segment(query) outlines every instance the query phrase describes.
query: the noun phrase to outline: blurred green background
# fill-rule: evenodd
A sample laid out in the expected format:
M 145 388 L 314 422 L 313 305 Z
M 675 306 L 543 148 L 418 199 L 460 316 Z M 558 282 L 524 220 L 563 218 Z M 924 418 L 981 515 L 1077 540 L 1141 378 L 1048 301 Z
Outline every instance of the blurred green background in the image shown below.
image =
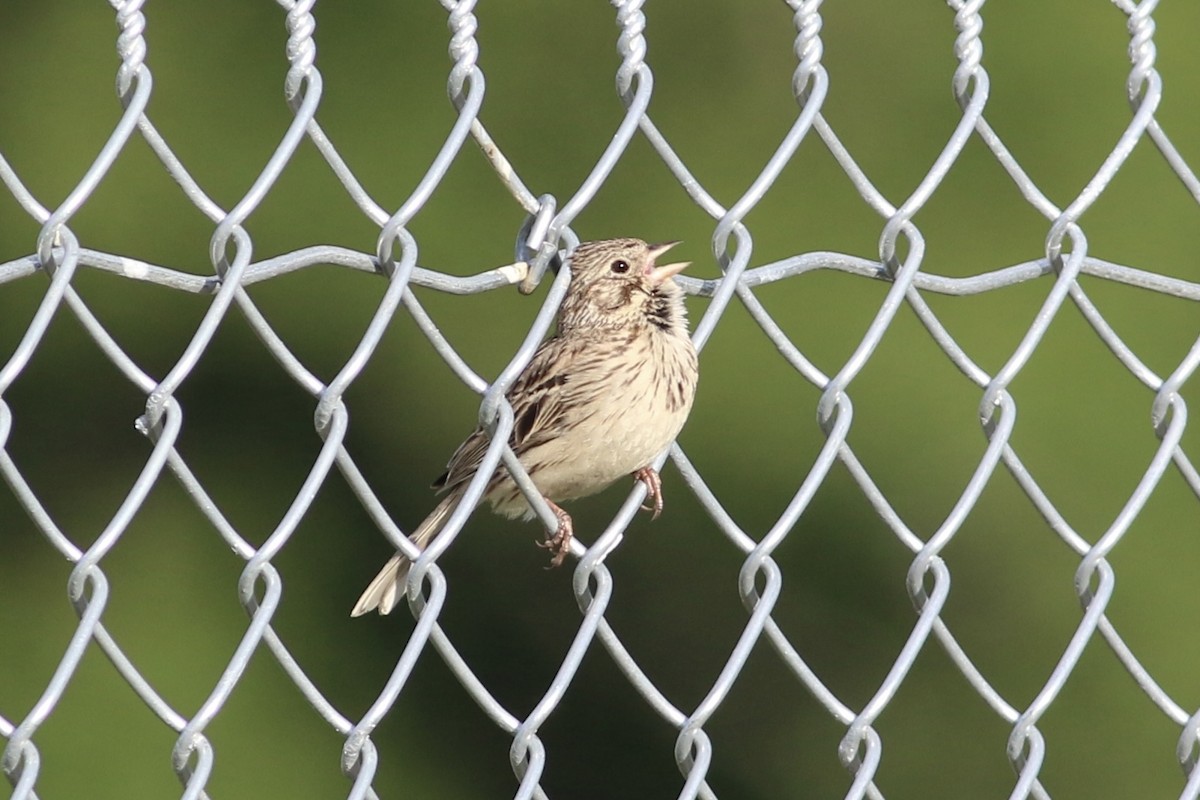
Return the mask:
M 795 118 L 791 13 L 782 3 L 699 0 L 647 4 L 649 61 L 656 75 L 651 115 L 704 186 L 727 206 L 747 188 Z M 993 82 L 986 116 L 1042 190 L 1064 207 L 1093 174 L 1128 122 L 1126 18 L 1110 4 L 1013 0 L 984 7 L 984 62 Z M 149 3 L 147 36 L 155 89 L 148 114 L 201 185 L 227 209 L 242 197 L 286 129 L 284 13 L 272 2 Z M 617 30 L 609 4 L 512 0 L 478 8 L 480 64 L 488 80 L 482 119 L 528 186 L 566 201 L 592 166 L 623 115 L 613 88 Z M 446 96 L 446 13 L 437 3 L 318 3 L 316 40 L 325 93 L 317 118 L 366 187 L 384 208 L 397 209 L 424 172 L 455 118 Z M 846 704 L 860 709 L 874 694 L 915 623 L 903 581 L 912 556 L 876 516 L 843 468 L 837 466 L 778 552 L 785 587 L 774 616 L 813 669 Z M 235 589 L 242 565 L 167 476 L 102 565 L 112 587 L 104 622 L 145 676 L 185 716 L 205 700 L 247 626 Z M 1072 306 L 1065 307 L 1011 389 L 1020 409 L 1013 445 L 1067 520 L 1092 542 L 1110 526 L 1155 451 L 1150 392 L 1121 367 Z M 878 0 L 827 4 L 822 35 L 831 87 L 824 114 L 877 186 L 898 205 L 923 177 L 955 125 L 953 13 L 941 4 Z M 133 426 L 145 403 L 64 309 L 5 399 L 16 420 L 6 448 L 54 519 L 80 548 L 89 545 L 112 517 L 150 451 Z M 997 474 L 945 554 L 954 582 L 944 617 L 977 665 L 1012 705 L 1024 709 L 1046 681 L 1081 616 L 1071 583 L 1078 559 L 1050 530 L 1007 474 Z M 742 559 L 667 468 L 665 517 L 639 518 L 609 562 L 617 584 L 607 617 L 646 672 L 678 707 L 691 711 L 710 688 L 747 619 L 735 588 Z M 113 13 L 104 2 L 0 3 L 0 149 L 42 203 L 53 208 L 73 188 L 118 119 Z M 319 451 L 310 398 L 288 380 L 234 309 L 178 396 L 186 416 L 179 450 L 243 537 L 260 544 L 278 523 Z M 761 538 L 804 478 L 824 440 L 814 420 L 819 392 L 792 372 L 738 304 L 732 305 L 703 354 L 700 398 L 680 442 L 740 526 Z M 851 444 L 908 526 L 925 539 L 939 527 L 983 454 L 978 388 L 959 375 L 906 308 L 855 383 Z M 351 719 L 362 715 L 387 679 L 414 625 L 408 614 L 349 620 L 347 610 L 390 549 L 336 474 L 275 562 L 286 584 L 275 627 L 321 690 Z M 544 694 L 580 622 L 567 569 L 546 573 L 535 527 L 478 515 L 442 562 L 451 586 L 441 622 L 482 680 L 511 712 L 522 718 Z M 460 385 L 402 313 L 349 395 L 349 450 L 397 520 L 411 528 L 434 504 L 427 485 L 476 419 L 478 398 Z M 1165 797 L 1181 790 L 1176 726 L 1149 702 L 1102 643 L 1094 642 L 1040 726 L 1049 744 L 1041 779 L 1054 797 Z M 841 797 L 851 782 L 836 756 L 843 730 L 763 644 L 707 728 L 716 749 L 708 780 L 721 798 Z M 876 726 L 885 745 L 877 782 L 889 798 L 1006 796 L 1015 780 L 1004 753 L 1009 726 L 992 713 L 936 644 L 930 644 Z M 1112 555 L 1119 584 L 1108 614 L 1162 687 L 1186 710 L 1200 706 L 1197 500 L 1172 471 Z M 175 735 L 144 707 L 94 645 L 38 736 L 41 798 L 172 797 L 181 791 L 169 763 Z M 542 784 L 553 798 L 674 797 L 682 785 L 672 755 L 675 733 L 642 702 L 597 643 L 542 734 L 550 758 Z M 208 732 L 217 755 L 208 793 L 221 798 L 344 796 L 340 738 L 312 710 L 269 655 L 260 652 Z M 494 798 L 514 793 L 506 736 L 484 716 L 430 650 L 377 733 L 380 796 Z M 56 667 L 77 621 L 63 590 L 69 570 L 6 489 L 0 497 L 0 715 L 16 723 L 30 711 Z M 928 242 L 924 271 L 961 277 L 1040 257 L 1049 223 L 1028 207 L 984 146 L 974 140 L 916 221 Z M 212 227 L 136 137 L 71 225 L 83 245 L 204 275 Z M 1146 141 L 1082 220 L 1092 255 L 1196 282 L 1200 235 L 1195 203 Z M 751 265 L 817 249 L 875 258 L 882 226 L 813 135 L 747 221 L 755 241 Z M 466 276 L 507 262 L 523 215 L 470 143 L 412 226 L 423 266 Z M 318 266 L 251 288 L 252 298 L 309 369 L 328 381 L 349 355 L 386 287 L 378 277 Z M 711 220 L 695 208 L 641 138 L 574 225 L 581 237 L 681 238 L 696 276 L 715 277 Z M 377 235 L 307 142 L 248 224 L 257 259 L 320 243 L 373 252 Z M 160 379 L 181 353 L 210 300 L 81 269 L 73 285 L 139 366 Z M 831 375 L 854 350 L 888 286 L 839 274 L 810 274 L 756 292 L 803 352 Z M 417 290 L 422 302 L 477 372 L 492 377 L 507 363 L 541 302 L 511 290 L 464 298 Z M 1086 278 L 1081 283 L 1121 336 L 1159 375 L 1169 374 L 1196 338 L 1196 309 L 1184 301 Z M 1200 137 L 1200 5 L 1165 2 L 1154 18 L 1166 96 L 1157 118 L 1195 165 Z M 1013 350 L 1052 285 L 1048 278 L 977 297 L 927 299 L 975 361 L 994 372 Z M 42 275 L 0 285 L 0 355 L 11 355 L 47 286 Z M 0 191 L 0 262 L 33 253 L 39 225 Z M 581 537 L 592 540 L 623 498 L 624 485 L 572 506 Z M 1196 457 L 1194 426 L 1183 446 Z

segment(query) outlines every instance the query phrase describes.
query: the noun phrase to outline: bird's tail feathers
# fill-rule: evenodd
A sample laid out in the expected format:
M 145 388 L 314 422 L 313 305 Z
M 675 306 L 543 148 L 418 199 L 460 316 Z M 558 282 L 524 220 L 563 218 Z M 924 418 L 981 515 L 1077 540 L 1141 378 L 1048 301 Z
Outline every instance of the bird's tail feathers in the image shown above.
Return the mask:
M 382 615 L 389 614 L 404 597 L 407 589 L 406 583 L 411 562 L 401 551 L 391 557 L 361 595 L 351 612 L 351 617 L 357 617 L 375 609 Z M 458 504 L 459 497 L 456 491 L 443 499 L 409 537 L 410 541 L 422 550 L 441 529 Z

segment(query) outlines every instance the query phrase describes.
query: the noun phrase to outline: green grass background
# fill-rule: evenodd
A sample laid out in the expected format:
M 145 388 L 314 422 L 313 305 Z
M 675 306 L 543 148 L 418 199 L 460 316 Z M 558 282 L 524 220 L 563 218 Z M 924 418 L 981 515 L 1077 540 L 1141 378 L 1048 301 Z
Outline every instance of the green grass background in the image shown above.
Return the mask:
M 654 119 L 704 186 L 727 206 L 749 186 L 795 118 L 791 13 L 781 2 L 667 1 L 646 4 Z M 1128 122 L 1126 17 L 1110 4 L 1016 0 L 984 6 L 984 63 L 992 79 L 986 116 L 1042 190 L 1064 207 L 1089 180 Z M 148 3 L 150 116 L 201 185 L 227 209 L 240 200 L 287 127 L 284 12 L 270 2 Z M 488 87 L 481 118 L 529 187 L 566 201 L 620 124 L 613 10 L 603 2 L 481 3 L 478 39 Z M 318 119 L 365 186 L 385 209 L 400 207 L 453 125 L 445 11 L 437 2 L 328 1 L 317 4 L 317 61 L 326 85 Z M 785 587 L 774 616 L 813 669 L 846 704 L 860 709 L 875 693 L 915 623 L 903 582 L 911 557 L 837 466 L 777 553 Z M 102 565 L 112 587 L 104 622 L 145 676 L 188 717 L 208 695 L 247 626 L 235 589 L 242 565 L 167 476 Z M 898 206 L 926 174 L 961 114 L 952 97 L 954 14 L 939 2 L 830 2 L 823 10 L 828 119 L 875 184 Z M 1109 527 L 1156 450 L 1148 390 L 1128 374 L 1069 304 L 1010 388 L 1020 409 L 1012 444 L 1068 521 L 1092 542 Z M 106 526 L 150 452 L 133 425 L 145 404 L 64 309 L 5 398 L 16 420 L 6 447 L 58 525 L 82 548 Z M 1007 474 L 998 473 L 944 554 L 954 579 L 944 617 L 985 676 L 1014 706 L 1024 709 L 1044 684 L 1082 615 L 1071 584 L 1079 558 L 1056 538 Z M 736 590 L 741 558 L 667 469 L 665 517 L 637 520 L 609 562 L 617 584 L 607 617 L 652 680 L 685 712 L 706 695 L 747 620 Z M 319 451 L 311 399 L 281 372 L 235 309 L 177 395 L 186 415 L 179 449 L 243 537 L 260 544 L 278 523 Z M 0 149 L 41 202 L 52 208 L 74 187 L 118 119 L 114 16 L 106 3 L 0 4 Z M 739 305 L 732 305 L 703 354 L 700 398 L 680 442 L 740 525 L 760 538 L 791 499 L 824 441 L 814 417 L 819 392 L 792 372 Z M 926 538 L 943 522 L 986 448 L 976 412 L 981 392 L 951 366 L 906 308 L 850 390 L 856 411 L 849 442 L 908 525 Z M 346 612 L 389 548 L 336 474 L 275 562 L 286 583 L 274 625 L 323 693 L 352 719 L 372 704 L 414 627 L 408 614 L 350 621 Z M 519 718 L 545 693 L 580 622 L 567 571 L 545 572 L 536 528 L 479 515 L 442 562 L 451 585 L 442 623 L 485 684 Z M 349 395 L 349 450 L 401 525 L 414 526 L 434 502 L 426 486 L 476 419 L 478 398 L 457 382 L 402 313 Z M 1102 643 L 1094 641 L 1040 726 L 1049 743 L 1041 779 L 1054 797 L 1166 797 L 1181 791 L 1175 725 L 1149 702 Z M 843 730 L 763 644 L 707 727 L 715 749 L 708 780 L 721 798 L 842 797 L 851 780 L 836 758 Z M 1007 796 L 1015 779 L 1004 752 L 1009 730 L 932 643 L 876 725 L 885 745 L 877 782 L 889 798 Z M 1196 570 L 1200 554 L 1196 497 L 1170 472 L 1111 557 L 1119 581 L 1108 615 L 1166 691 L 1187 711 L 1199 705 Z M 176 735 L 146 710 L 94 645 L 38 735 L 41 798 L 172 797 L 181 791 L 169 762 Z M 674 738 L 596 644 L 541 735 L 549 751 L 543 785 L 553 798 L 674 798 L 682 784 L 672 756 Z M 496 798 L 514 793 L 507 737 L 484 716 L 430 650 L 376 734 L 381 797 Z M 258 655 L 207 733 L 217 751 L 211 797 L 342 797 L 341 744 L 265 652 Z M 40 697 L 78 621 L 63 591 L 69 569 L 6 490 L 0 492 L 0 715 L 17 723 Z M 973 140 L 916 221 L 927 242 L 925 272 L 962 277 L 1041 257 L 1049 223 L 1030 209 L 984 146 Z M 205 275 L 211 226 L 136 137 L 71 224 L 82 245 Z M 1144 140 L 1082 223 L 1092 256 L 1199 281 L 1197 207 L 1154 148 Z M 755 240 L 751 265 L 818 249 L 876 258 L 883 221 L 867 208 L 814 134 L 746 221 Z M 466 276 L 507 262 L 523 215 L 470 143 L 412 224 L 422 266 Z M 304 363 L 326 381 L 344 364 L 385 289 L 378 277 L 317 266 L 252 288 L 251 296 Z M 713 227 L 639 137 L 574 227 L 582 237 L 680 238 L 698 277 L 718 275 L 709 247 Z M 378 231 L 354 206 L 308 142 L 247 224 L 257 259 L 320 243 L 373 252 Z M 72 284 L 139 366 L 161 378 L 180 355 L 210 300 L 83 269 Z M 888 288 L 880 282 L 818 272 L 756 292 L 798 346 L 831 375 L 855 348 Z M 463 298 L 417 290 L 439 326 L 479 373 L 493 377 L 513 355 L 541 301 L 510 290 Z M 1175 368 L 1198 333 L 1194 305 L 1085 277 L 1081 283 L 1125 341 L 1161 376 Z M 1200 6 L 1176 1 L 1157 10 L 1157 64 L 1166 81 L 1158 119 L 1194 165 L 1199 157 Z M 927 297 L 957 340 L 989 372 L 1007 360 L 1052 285 L 1048 278 L 972 298 Z M 0 358 L 14 350 L 48 283 L 41 274 L 0 286 Z M 39 225 L 0 191 L 0 262 L 33 253 Z M 624 486 L 572 506 L 581 537 L 591 540 L 620 502 Z

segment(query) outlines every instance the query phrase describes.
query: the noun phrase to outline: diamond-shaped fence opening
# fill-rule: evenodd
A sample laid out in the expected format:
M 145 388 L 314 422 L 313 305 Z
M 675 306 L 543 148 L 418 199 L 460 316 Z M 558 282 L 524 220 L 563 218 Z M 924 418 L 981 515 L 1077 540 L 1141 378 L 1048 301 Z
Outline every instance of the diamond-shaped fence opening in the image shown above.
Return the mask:
M 0 456 L 0 732 L 11 797 L 1137 797 L 1200 797 L 1200 685 L 1195 672 L 1200 480 L 1187 410 L 1200 353 L 1196 152 L 1197 8 L 1183 3 L 834 3 L 406 3 L 218 2 L 171 7 L 112 0 L 117 29 L 100 3 L 9 4 L 0 18 Z M 701 387 L 692 419 L 662 461 L 666 510 L 656 522 L 638 514 L 645 487 L 621 487 L 571 505 L 579 538 L 566 568 L 545 572 L 539 523 L 509 523 L 480 512 L 446 529 L 416 571 L 419 591 L 389 617 L 346 616 L 362 585 L 435 502 L 424 482 L 477 421 L 506 431 L 504 392 L 552 325 L 569 276 L 559 265 L 581 238 L 685 239 L 693 338 L 701 353 Z

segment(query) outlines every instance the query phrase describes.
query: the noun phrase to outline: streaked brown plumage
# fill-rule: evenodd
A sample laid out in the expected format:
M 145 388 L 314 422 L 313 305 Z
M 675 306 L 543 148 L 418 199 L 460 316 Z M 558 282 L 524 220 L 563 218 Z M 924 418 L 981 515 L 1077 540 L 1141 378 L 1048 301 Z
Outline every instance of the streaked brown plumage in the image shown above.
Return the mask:
M 682 291 L 672 278 L 689 264 L 655 265 L 656 259 L 677 243 L 650 245 L 636 238 L 581 243 L 570 257 L 571 282 L 559 312 L 556 334 L 544 341 L 506 395 L 515 415 L 509 444 L 559 519 L 558 530 L 542 545 L 554 551 L 552 565 L 560 565 L 568 554 L 572 532 L 571 517 L 555 503 L 596 493 L 626 474 L 646 483 L 654 517 L 662 511 L 662 498 L 658 475 L 648 464 L 674 441 L 690 411 L 698 377 L 696 353 L 689 337 Z M 447 495 L 409 537 L 421 549 L 441 530 L 479 466 L 489 441 L 483 429 L 477 429 L 457 449 L 435 487 Z M 409 560 L 398 552 L 371 582 L 351 612 L 354 617 L 375 609 L 387 615 L 405 595 Z M 494 475 L 484 496 L 498 514 L 532 517 L 532 510 L 503 466 Z

